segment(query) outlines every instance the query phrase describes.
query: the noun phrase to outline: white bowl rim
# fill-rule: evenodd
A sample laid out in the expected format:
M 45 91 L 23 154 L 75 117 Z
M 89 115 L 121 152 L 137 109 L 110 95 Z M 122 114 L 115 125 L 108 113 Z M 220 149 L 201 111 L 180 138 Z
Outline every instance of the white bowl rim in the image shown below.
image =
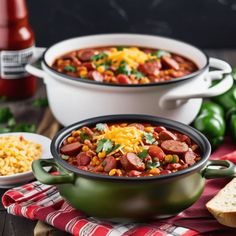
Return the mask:
M 203 51 L 199 48 L 193 45 L 178 39 L 156 35 L 139 34 L 127 33 L 110 33 L 108 34 L 100 34 L 88 35 L 76 37 L 71 38 L 60 41 L 52 45 L 46 49 L 42 56 L 42 63 L 46 68 L 48 70 L 53 74 L 58 76 L 59 77 L 65 79 L 66 77 L 65 83 L 68 80 L 76 81 L 78 83 L 92 84 L 101 86 L 118 87 L 147 87 L 158 86 L 176 83 L 195 78 L 197 76 L 203 73 L 209 66 L 209 56 Z M 206 59 L 206 63 L 203 67 L 192 73 L 185 76 L 166 81 L 158 82 L 154 83 L 140 84 L 115 84 L 109 83 L 99 82 L 92 80 L 84 79 L 75 77 L 61 73 L 57 71 L 48 64 L 46 60 L 46 55 L 52 48 L 53 47 L 58 45 L 62 43 L 65 43 L 71 40 L 80 39 L 91 37 L 112 37 L 110 36 L 116 37 L 114 36 L 121 37 L 156 37 L 169 40 L 176 41 L 176 42 L 185 44 L 201 52 Z

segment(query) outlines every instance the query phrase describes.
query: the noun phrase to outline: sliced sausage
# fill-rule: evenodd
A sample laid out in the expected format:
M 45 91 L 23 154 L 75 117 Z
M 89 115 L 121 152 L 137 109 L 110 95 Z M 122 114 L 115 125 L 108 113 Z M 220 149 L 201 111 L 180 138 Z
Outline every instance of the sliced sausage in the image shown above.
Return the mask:
M 187 143 L 190 147 L 191 143 L 191 139 L 186 135 L 178 133 L 174 134 L 178 137 L 177 138 L 179 141 Z
M 116 168 L 117 164 L 117 163 L 116 159 L 112 156 L 109 156 L 105 158 L 103 162 L 104 171 L 106 172 L 110 172 L 109 171 Z
M 168 174 L 172 172 L 169 170 L 163 170 L 159 173 L 162 175 L 162 174 L 165 175 L 163 174 Z
M 181 142 L 176 140 L 166 140 L 161 143 L 161 147 L 166 153 L 175 154 L 183 154 L 188 151 L 188 146 L 185 142 Z
M 189 150 L 185 153 L 183 158 L 186 164 L 191 165 L 195 164 L 196 160 L 195 162 L 196 155 L 191 149 Z
M 99 82 L 103 82 L 104 78 L 102 74 L 97 71 L 93 70 L 95 71 L 89 71 L 88 76 L 89 78 L 95 81 Z
M 82 144 L 78 142 L 73 142 L 75 143 L 67 144 L 61 147 L 60 152 L 63 154 L 71 156 L 69 155 L 75 155 L 79 152 L 82 147 Z
M 159 70 L 161 69 L 161 65 L 160 61 L 150 61 L 148 62 L 147 62 L 143 64 L 139 65 L 138 70 L 146 75 L 154 75 L 154 76 L 159 74 Z
M 159 146 L 151 145 L 148 150 L 148 153 L 152 158 L 157 157 L 159 157 L 157 158 L 161 161 L 164 160 L 165 153 L 163 151 Z
M 162 130 L 159 134 L 159 139 L 162 140 L 177 140 L 177 138 L 172 132 L 165 130 L 163 132 Z
M 132 170 L 128 172 L 127 175 L 127 176 L 132 177 L 136 177 L 141 175 L 143 173 L 141 172 L 136 170 Z
M 136 127 L 138 129 L 143 131 L 144 130 L 144 126 L 142 124 L 138 123 L 134 123 L 127 125 L 130 127 L 131 126 L 132 127 Z
M 171 171 L 175 170 L 178 170 L 182 168 L 182 165 L 178 163 L 172 163 L 170 164 L 169 164 L 166 166 L 166 170 L 173 170 Z
M 84 61 L 89 61 L 91 58 L 95 53 L 95 51 L 91 49 L 85 49 L 87 50 L 80 51 L 79 55 L 78 56 L 81 61 L 86 62 Z
M 145 168 L 145 164 L 143 162 L 136 154 L 132 153 L 128 153 L 124 155 L 120 158 L 120 161 L 124 169 L 128 171 L 129 170 L 134 170 L 143 171 Z
M 91 159 L 90 155 L 89 157 L 85 152 L 81 152 L 76 156 L 77 160 L 78 166 L 86 166 L 90 163 Z
M 121 84 L 131 84 L 132 83 L 130 79 L 128 78 L 129 77 L 123 74 L 119 74 L 117 77 L 118 82 Z
M 158 126 L 153 130 L 158 133 L 159 133 L 163 131 L 166 131 L 166 128 L 162 126 Z
M 174 59 L 169 56 L 165 55 L 161 57 L 161 61 L 163 64 L 163 65 L 167 66 L 167 67 L 175 70 L 179 70 L 180 68 L 178 62 Z

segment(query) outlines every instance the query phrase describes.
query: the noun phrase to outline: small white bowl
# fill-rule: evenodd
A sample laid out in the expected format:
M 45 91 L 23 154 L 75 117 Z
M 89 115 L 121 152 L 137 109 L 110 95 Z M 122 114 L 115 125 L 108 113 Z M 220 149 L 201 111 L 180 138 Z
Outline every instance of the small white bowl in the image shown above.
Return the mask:
M 41 159 L 52 158 L 51 151 L 50 153 L 50 148 L 51 140 L 45 136 L 33 133 L 21 132 L 17 132 L 13 133 L 8 133 L 0 134 L 0 137 L 5 136 L 22 136 L 26 139 L 42 145 L 42 152 Z M 34 176 L 32 171 L 28 171 L 26 172 L 20 173 L 7 176 L 0 176 L 0 188 L 11 188 L 34 179 Z

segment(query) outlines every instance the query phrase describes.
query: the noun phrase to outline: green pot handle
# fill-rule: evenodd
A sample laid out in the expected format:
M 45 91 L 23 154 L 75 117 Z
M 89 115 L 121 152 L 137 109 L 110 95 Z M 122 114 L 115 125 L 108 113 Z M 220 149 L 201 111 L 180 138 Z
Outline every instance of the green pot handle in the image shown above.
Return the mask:
M 231 161 L 223 160 L 209 160 L 206 166 L 202 171 L 202 176 L 207 179 L 217 178 L 234 177 L 236 176 L 236 167 Z M 211 166 L 214 166 L 225 167 L 221 169 L 214 169 L 208 168 Z
M 68 183 L 73 183 L 75 177 L 73 173 L 69 172 L 58 164 L 52 159 L 41 159 L 33 161 L 32 166 L 32 168 L 34 175 L 38 181 L 43 182 L 41 183 L 51 185 Z M 52 175 L 46 171 L 43 167 L 54 167 L 61 173 L 58 175 Z

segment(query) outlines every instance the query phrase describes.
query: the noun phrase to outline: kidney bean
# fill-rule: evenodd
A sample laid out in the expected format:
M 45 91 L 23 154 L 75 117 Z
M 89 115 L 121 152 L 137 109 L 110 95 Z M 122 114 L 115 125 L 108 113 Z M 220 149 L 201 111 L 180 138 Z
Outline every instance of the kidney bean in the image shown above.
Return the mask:
M 164 174 L 162 175 L 172 173 L 170 170 L 163 170 L 160 172 L 161 175 Z
M 84 126 L 81 130 L 90 136 L 93 136 L 94 132 L 88 127 Z
M 76 156 L 77 160 L 78 166 L 86 166 L 90 163 L 91 159 L 85 152 L 81 152 Z
M 128 78 L 129 77 L 123 74 L 119 74 L 117 77 L 118 82 L 121 84 L 131 84 L 132 83 L 130 79 Z
M 89 78 L 95 81 L 99 82 L 103 82 L 104 78 L 102 74 L 95 70 L 93 71 L 89 71 L 88 76 Z
M 166 166 L 166 170 L 173 170 L 171 171 L 175 170 L 179 170 L 182 166 L 181 164 L 177 163 L 170 163 L 172 164 L 169 164 Z
M 125 170 L 134 170 L 143 171 L 145 169 L 145 165 L 141 159 L 135 154 L 133 153 L 128 153 L 124 155 L 120 158 L 120 161 L 122 165 Z
M 117 164 L 117 163 L 116 159 L 112 156 L 109 156 L 105 158 L 103 162 L 104 171 L 106 172 L 110 172 L 109 171 L 116 168 Z
M 157 158 L 161 161 L 164 160 L 165 153 L 163 151 L 159 146 L 151 145 L 148 150 L 148 153 L 152 158 L 157 157 L 159 157 Z
M 89 61 L 94 54 L 95 54 L 95 51 L 91 49 L 86 49 L 81 51 L 80 51 L 78 56 L 80 60 L 84 62 L 85 61 Z
M 166 152 L 172 154 L 183 154 L 188 151 L 188 145 L 184 142 L 182 142 L 174 140 L 166 140 L 161 143 L 161 148 Z
M 95 67 L 93 63 L 89 62 L 84 62 L 86 63 L 83 63 L 84 68 L 85 67 L 90 71 L 95 69 Z
M 82 147 L 82 144 L 78 142 L 74 142 L 74 143 L 67 144 L 63 146 L 60 148 L 60 152 L 65 155 L 74 155 L 78 153 Z
M 127 176 L 132 177 L 136 177 L 141 175 L 143 173 L 141 172 L 136 170 L 132 170 L 128 172 L 127 175 Z

